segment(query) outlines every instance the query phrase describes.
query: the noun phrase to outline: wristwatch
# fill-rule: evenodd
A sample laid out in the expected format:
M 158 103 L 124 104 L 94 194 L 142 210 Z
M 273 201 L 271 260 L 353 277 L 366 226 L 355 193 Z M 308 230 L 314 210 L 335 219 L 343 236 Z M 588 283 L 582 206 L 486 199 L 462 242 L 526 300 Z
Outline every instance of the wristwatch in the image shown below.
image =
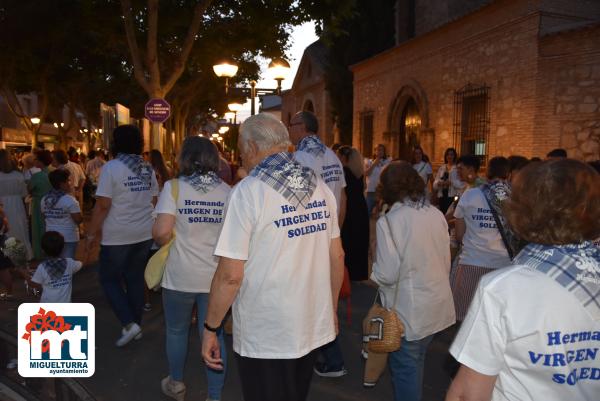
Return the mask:
M 216 327 L 211 327 L 205 320 L 204 324 L 204 328 L 209 331 L 215 333 L 219 330 L 220 326 L 220 325 Z

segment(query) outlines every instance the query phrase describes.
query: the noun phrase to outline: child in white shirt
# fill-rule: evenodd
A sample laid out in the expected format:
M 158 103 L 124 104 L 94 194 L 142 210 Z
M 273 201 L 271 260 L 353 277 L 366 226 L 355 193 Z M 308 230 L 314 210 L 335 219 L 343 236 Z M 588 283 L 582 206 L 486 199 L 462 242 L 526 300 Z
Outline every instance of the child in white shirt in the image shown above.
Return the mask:
M 63 251 L 65 242 L 63 236 L 59 233 L 55 231 L 47 231 L 42 238 L 41 244 L 42 248 L 49 258 L 39 265 L 29 283 L 33 287 L 42 288 L 43 291 L 40 302 L 57 303 L 67 303 L 71 302 L 72 287 L 72 280 L 73 274 L 80 270 L 82 266 L 82 262 L 60 256 Z
M 45 218 L 46 231 L 55 231 L 59 233 L 63 236 L 65 243 L 61 257 L 74 259 L 79 241 L 79 225 L 83 220 L 79 203 L 74 196 L 71 195 L 72 190 L 72 186 L 69 178 L 70 174 L 68 170 L 64 169 L 58 169 L 49 173 L 48 177 L 53 189 L 44 196 L 41 201 L 41 211 Z

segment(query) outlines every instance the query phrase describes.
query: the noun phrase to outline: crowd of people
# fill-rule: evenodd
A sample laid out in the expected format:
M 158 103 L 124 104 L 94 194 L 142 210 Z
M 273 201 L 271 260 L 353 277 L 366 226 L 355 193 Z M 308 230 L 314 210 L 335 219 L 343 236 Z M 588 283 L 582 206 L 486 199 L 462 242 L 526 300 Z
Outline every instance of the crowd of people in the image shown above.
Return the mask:
M 307 398 L 313 373 L 323 377 L 339 377 L 348 374 L 338 336 L 337 305 L 345 274 L 353 282 L 371 282 L 377 286 L 382 305 L 396 312 L 404 327 L 402 345 L 387 357 L 396 400 L 421 400 L 426 352 L 436 334 L 449 329 L 457 334 L 449 351 L 460 366 L 445 400 L 596 400 L 600 391 L 600 366 L 597 354 L 600 337 L 600 181 L 597 162 L 588 164 L 567 158 L 563 150 L 551 151 L 545 160 L 529 160 L 523 156 L 493 157 L 482 167 L 482 158 L 447 149 L 437 173 L 421 147 L 414 147 L 411 161 L 393 160 L 381 144 L 367 160 L 352 146 L 327 147 L 320 138 L 318 120 L 311 112 L 298 112 L 287 127 L 271 115 L 261 113 L 244 120 L 237 140 L 243 167 L 234 173 L 213 142 L 203 137 L 189 137 L 183 142 L 176 163 L 169 167 L 157 149 L 144 154 L 143 136 L 135 126 L 125 125 L 114 129 L 109 162 L 102 151 L 90 154 L 86 164 L 63 151 L 38 151 L 21 159 L 22 173 L 6 151 L 0 149 L 0 196 L 3 206 L 2 232 L 27 244 L 28 258 L 41 261 L 29 282 L 41 290 L 43 302 L 70 302 L 73 275 L 83 266 L 76 259 L 84 203 L 93 204 L 92 218 L 85 228 L 84 248 L 88 254 L 100 243 L 99 282 L 121 328 L 114 341 L 118 348 L 143 337 L 143 311 L 151 307 L 143 275 L 149 259 L 159 248 L 168 249 L 161 288 L 166 330 L 167 374 L 160 384 L 163 394 L 180 401 L 185 399 L 184 371 L 190 322 L 198 322 L 208 386 L 208 400 L 221 400 L 228 360 L 224 339 L 224 323 L 231 310 L 234 351 L 245 401 L 299 401 Z M 10 261 L 0 258 L 2 281 L 10 295 Z M 30 196 L 27 210 L 21 200 Z

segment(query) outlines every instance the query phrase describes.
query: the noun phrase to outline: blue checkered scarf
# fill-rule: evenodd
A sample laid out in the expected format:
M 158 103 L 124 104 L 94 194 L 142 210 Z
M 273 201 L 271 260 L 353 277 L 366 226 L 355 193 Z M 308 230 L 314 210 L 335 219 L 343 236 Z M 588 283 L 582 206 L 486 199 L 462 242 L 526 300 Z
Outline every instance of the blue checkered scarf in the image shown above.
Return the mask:
M 67 194 L 64 191 L 55 189 L 51 189 L 45 196 L 43 201 L 46 209 L 50 209 L 54 207 L 62 197 Z
M 52 280 L 57 280 L 63 277 L 65 271 L 67 266 L 67 260 L 64 258 L 52 258 L 43 262 L 46 271 Z
M 143 160 L 142 156 L 138 155 L 132 154 L 119 153 L 116 157 L 116 159 L 123 163 L 131 172 L 141 180 L 147 184 L 151 183 L 152 174 L 151 173 L 152 169 L 151 165 Z
M 590 314 L 595 321 L 600 321 L 600 249 L 589 240 L 580 244 L 558 245 L 553 246 L 536 244 L 529 244 L 516 256 L 513 263 L 526 265 L 549 276 L 575 296 L 581 304 Z
M 419 209 L 430 206 L 430 203 L 425 196 L 423 196 L 415 201 L 413 200 L 409 197 L 405 197 L 401 202 L 402 204 L 418 210 Z
M 325 154 L 326 147 L 317 135 L 310 135 L 303 138 L 298 144 L 296 148 L 298 151 L 302 151 L 310 154 L 316 157 L 319 157 Z
M 308 204 L 316 188 L 317 178 L 313 170 L 303 166 L 293 159 L 292 154 L 285 152 L 281 152 L 267 157 L 250 172 L 250 176 L 257 178 L 272 188 L 279 193 L 295 207 L 301 204 L 304 208 Z
M 181 175 L 179 178 L 187 183 L 191 186 L 197 191 L 201 193 L 205 194 L 211 191 L 215 188 L 222 183 L 221 178 L 214 172 L 211 171 L 203 174 L 199 172 L 195 172 L 190 175 Z

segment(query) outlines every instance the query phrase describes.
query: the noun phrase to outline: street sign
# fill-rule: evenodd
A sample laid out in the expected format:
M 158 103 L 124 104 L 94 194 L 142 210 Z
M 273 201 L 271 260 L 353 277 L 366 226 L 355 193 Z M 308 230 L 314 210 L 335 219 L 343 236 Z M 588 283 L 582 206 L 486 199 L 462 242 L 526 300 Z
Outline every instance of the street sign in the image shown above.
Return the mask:
M 171 106 L 164 99 L 156 98 L 148 101 L 145 105 L 145 117 L 149 120 L 154 123 L 162 123 L 167 120 L 170 116 L 171 110 Z

